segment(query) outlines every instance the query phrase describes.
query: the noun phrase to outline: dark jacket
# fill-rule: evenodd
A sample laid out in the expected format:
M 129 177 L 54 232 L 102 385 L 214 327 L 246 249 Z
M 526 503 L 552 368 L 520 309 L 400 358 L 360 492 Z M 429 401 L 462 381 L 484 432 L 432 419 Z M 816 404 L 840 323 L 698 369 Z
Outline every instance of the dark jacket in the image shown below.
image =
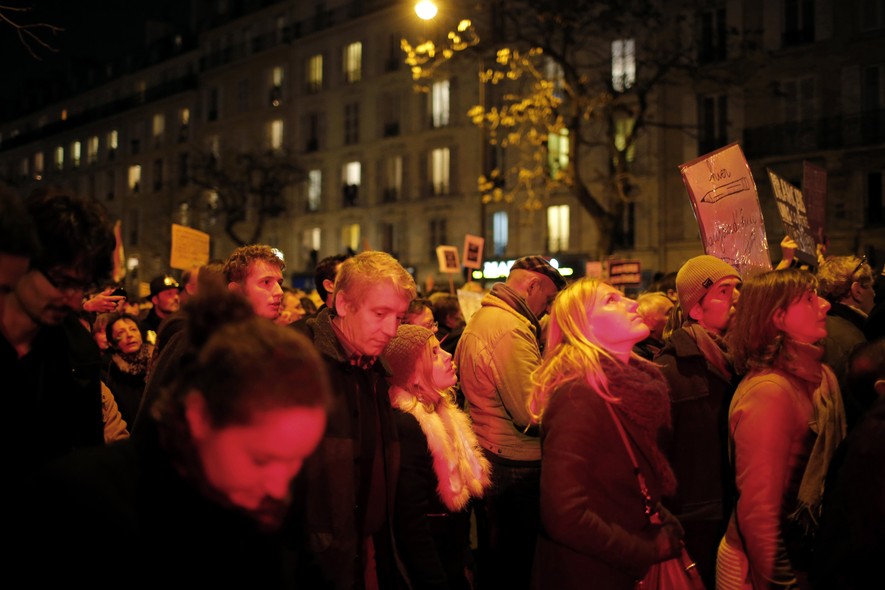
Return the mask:
M 133 588 L 322 588 L 316 577 L 303 571 L 316 572 L 303 565 L 309 561 L 301 526 L 293 520 L 286 521 L 278 531 L 263 531 L 253 518 L 218 499 L 211 499 L 193 482 L 184 478 L 156 438 L 156 428 L 151 428 L 148 435 L 99 448 L 85 450 L 70 454 L 26 482 L 23 502 L 29 517 L 17 529 L 14 568 L 35 587 L 68 586 L 98 588 L 118 588 L 123 585 Z
M 105 366 L 103 372 L 103 379 L 113 395 L 123 419 L 131 429 L 134 424 L 145 389 L 145 373 L 134 374 L 125 372 L 115 362 L 112 357 Z
M 543 453 L 541 483 L 541 510 L 542 530 L 538 540 L 534 562 L 532 586 L 538 589 L 576 590 L 590 588 L 632 590 L 657 558 L 655 543 L 656 530 L 649 523 L 631 460 L 603 399 L 583 382 L 565 386 L 552 395 L 542 419 L 541 436 Z M 640 470 L 644 474 L 652 502 L 656 503 L 661 498 L 661 483 L 647 458 L 650 454 L 648 449 L 634 447 Z M 634 442 L 642 439 L 629 421 L 621 419 L 629 438 Z
M 381 434 L 384 483 L 386 495 L 385 526 L 382 532 L 374 536 L 378 576 L 382 588 L 391 588 L 409 578 L 397 555 L 393 537 L 392 515 L 400 461 L 400 447 L 389 398 L 385 370 L 379 361 L 368 370 L 351 365 L 331 326 L 331 310 L 326 309 L 306 323 L 307 333 L 322 356 L 329 373 L 334 400 L 329 413 L 325 435 L 315 453 L 305 462 L 306 496 L 306 518 L 311 548 L 323 571 L 337 589 L 361 588 L 363 584 L 364 561 L 362 555 L 364 536 L 361 531 L 367 508 L 368 488 L 364 485 L 365 469 L 361 417 L 368 403 L 376 403 Z
M 27 354 L 21 358 L 0 332 L 0 372 L 2 376 L 5 419 L 2 431 L 5 439 L 3 461 L 7 478 L 14 482 L 18 475 L 26 473 L 75 448 L 104 444 L 100 370 L 100 350 L 76 317 L 69 316 L 59 326 L 42 326 Z
M 727 450 L 727 421 L 729 406 L 740 378 L 734 377 L 729 381 L 707 361 L 687 331 L 680 329 L 675 331 L 656 359 L 670 387 L 672 435 L 664 450 L 675 473 L 678 485 L 675 497 L 664 499 L 664 503 L 686 528 L 685 544 L 689 553 L 697 562 L 700 572 L 709 586 L 715 575 L 715 563 L 718 544 L 726 529 L 734 498 L 734 483 Z

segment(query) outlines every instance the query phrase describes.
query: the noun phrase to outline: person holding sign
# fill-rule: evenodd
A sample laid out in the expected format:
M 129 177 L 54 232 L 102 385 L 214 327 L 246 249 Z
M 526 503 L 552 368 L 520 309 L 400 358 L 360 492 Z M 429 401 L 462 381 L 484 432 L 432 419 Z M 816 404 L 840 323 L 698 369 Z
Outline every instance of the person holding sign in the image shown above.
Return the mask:
M 669 384 L 673 432 L 665 449 L 680 483 L 675 493 L 665 498 L 665 504 L 684 525 L 686 546 L 708 588 L 713 588 L 717 548 L 729 516 L 732 484 L 727 468 L 725 415 L 738 381 L 734 374 L 729 353 L 723 338 L 729 327 L 739 295 L 740 275 L 734 267 L 713 256 L 703 255 L 688 260 L 679 270 L 676 279 L 676 290 L 685 321 L 672 333 L 656 360 Z

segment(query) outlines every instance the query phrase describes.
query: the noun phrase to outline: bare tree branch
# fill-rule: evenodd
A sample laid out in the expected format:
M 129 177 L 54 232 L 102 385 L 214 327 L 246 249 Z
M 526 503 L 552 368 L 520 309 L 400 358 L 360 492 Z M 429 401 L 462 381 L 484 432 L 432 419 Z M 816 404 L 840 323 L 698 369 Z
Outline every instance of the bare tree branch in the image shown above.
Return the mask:
M 43 39 L 40 35 L 47 32 L 54 36 L 65 29 L 45 22 L 27 23 L 22 23 L 13 17 L 32 11 L 33 7 L 19 7 L 0 5 L 0 23 L 5 23 L 14 29 L 21 43 L 32 57 L 39 61 L 43 61 L 35 50 L 35 45 L 53 53 L 59 51 Z

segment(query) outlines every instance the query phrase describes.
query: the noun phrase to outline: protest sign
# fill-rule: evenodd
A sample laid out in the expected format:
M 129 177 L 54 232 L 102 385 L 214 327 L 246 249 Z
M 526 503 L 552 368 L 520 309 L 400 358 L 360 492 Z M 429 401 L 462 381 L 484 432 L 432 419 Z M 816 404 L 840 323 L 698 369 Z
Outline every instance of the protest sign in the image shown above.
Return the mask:
M 184 226 L 172 223 L 172 229 L 171 246 L 170 267 L 182 270 L 187 270 L 204 265 L 209 262 L 209 250 L 210 236 L 206 233 Z
M 738 143 L 734 143 L 679 166 L 699 228 L 705 253 L 717 257 L 735 267 L 745 276 L 771 269 L 763 217 L 753 176 Z
M 484 240 L 482 237 L 466 234 L 463 250 L 464 253 L 463 266 L 472 269 L 478 269 L 482 268 L 482 264 Z
M 608 262 L 608 273 L 609 277 L 608 282 L 613 286 L 638 286 L 641 282 L 641 262 L 638 260 L 613 260 Z
M 455 273 L 460 270 L 460 266 L 458 262 L 458 252 L 457 247 L 441 245 L 436 247 L 436 251 L 439 265 L 439 271 L 445 273 Z
M 805 204 L 802 193 L 799 189 L 769 169 L 767 170 L 780 216 L 787 234 L 797 245 L 795 256 L 801 261 L 816 267 L 817 263 L 815 241 L 810 229 Z
M 827 174 L 826 170 L 807 161 L 803 161 L 803 168 L 802 192 L 805 202 L 810 230 L 817 244 L 826 244 L 826 230 L 825 226 L 826 208 Z

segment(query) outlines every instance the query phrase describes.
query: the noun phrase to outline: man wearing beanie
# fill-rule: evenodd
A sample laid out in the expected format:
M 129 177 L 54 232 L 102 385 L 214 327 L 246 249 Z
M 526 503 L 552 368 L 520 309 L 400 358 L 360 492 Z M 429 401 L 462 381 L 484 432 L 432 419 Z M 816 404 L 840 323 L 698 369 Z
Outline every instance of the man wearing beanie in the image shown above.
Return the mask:
M 532 385 L 530 374 L 541 364 L 541 327 L 539 322 L 558 292 L 566 286 L 565 278 L 542 256 L 526 256 L 515 261 L 505 283 L 497 283 L 483 299 L 480 308 L 472 317 L 464 330 L 455 352 L 461 385 L 479 442 L 492 466 L 492 483 L 482 502 L 476 505 L 478 548 L 478 587 L 528 588 L 534 551 L 540 520 L 539 511 L 541 450 L 538 435 L 528 427 L 530 420 L 526 404 Z
M 723 337 L 730 323 L 739 294 L 740 276 L 736 269 L 716 257 L 704 255 L 689 259 L 676 274 L 678 305 L 671 313 L 681 313 L 682 323 L 673 332 L 656 359 L 670 385 L 672 437 L 665 449 L 678 480 L 678 488 L 674 497 L 665 499 L 665 505 L 681 522 L 685 531 L 685 544 L 708 588 L 714 588 L 716 554 L 729 517 L 733 485 L 727 454 L 727 415 L 730 402 L 739 380 L 733 373 L 732 364 Z

